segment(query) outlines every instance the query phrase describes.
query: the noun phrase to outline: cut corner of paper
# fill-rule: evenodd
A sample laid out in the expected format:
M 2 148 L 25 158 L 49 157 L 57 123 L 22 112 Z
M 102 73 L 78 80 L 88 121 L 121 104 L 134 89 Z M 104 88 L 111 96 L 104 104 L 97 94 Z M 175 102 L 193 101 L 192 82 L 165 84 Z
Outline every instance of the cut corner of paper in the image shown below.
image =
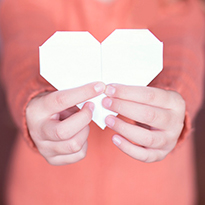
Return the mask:
M 40 67 L 40 74 L 52 85 L 59 90 L 71 89 L 89 83 L 96 81 L 101 81 L 107 84 L 112 83 L 116 83 L 128 85 L 146 86 L 150 82 L 162 71 L 163 59 L 163 43 L 156 38 L 148 29 L 117 29 L 107 37 L 101 44 L 88 32 L 71 31 L 55 32 L 44 44 L 39 47 Z M 105 95 L 104 94 L 90 100 L 95 104 L 95 109 L 93 113 L 93 120 L 101 129 L 105 129 L 106 126 L 105 121 L 106 116 L 111 115 L 117 115 L 117 113 L 112 112 L 103 108 L 101 102 Z M 81 109 L 84 104 L 78 105 Z

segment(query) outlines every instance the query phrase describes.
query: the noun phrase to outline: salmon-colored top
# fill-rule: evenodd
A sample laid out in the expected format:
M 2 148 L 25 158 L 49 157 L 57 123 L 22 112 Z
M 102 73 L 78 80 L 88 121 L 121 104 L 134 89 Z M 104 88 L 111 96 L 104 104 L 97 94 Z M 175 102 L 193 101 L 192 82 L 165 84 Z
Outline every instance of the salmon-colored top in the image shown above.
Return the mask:
M 202 100 L 203 72 L 204 61 L 203 57 L 204 31 L 204 17 L 200 11 L 197 0 L 182 1 L 166 6 L 154 0 L 115 0 L 111 3 L 104 3 L 93 0 L 60 0 L 56 1 L 44 0 L 4 0 L 2 5 L 0 18 L 4 45 L 3 50 L 3 64 L 1 76 L 4 83 L 11 112 L 19 129 L 19 135 L 14 148 L 8 177 L 7 196 L 8 204 L 14 205 L 60 205 L 69 204 L 76 205 L 80 204 L 99 205 L 134 205 L 138 204 L 149 205 L 183 205 L 194 204 L 195 198 L 194 159 L 190 123 L 194 118 Z M 178 91 L 187 102 L 187 115 L 185 128 L 190 132 L 183 132 L 176 148 L 162 161 L 148 164 L 137 161 L 126 155 L 113 145 L 111 138 L 113 131 L 107 128 L 103 131 L 92 122 L 88 142 L 88 151 L 85 159 L 75 164 L 57 167 L 49 165 L 36 149 L 27 131 L 25 119 L 25 110 L 27 102 L 35 95 L 46 90 L 55 90 L 39 74 L 38 47 L 57 30 L 87 30 L 100 41 L 104 40 L 115 28 L 149 28 L 164 44 L 164 71 L 149 85 Z

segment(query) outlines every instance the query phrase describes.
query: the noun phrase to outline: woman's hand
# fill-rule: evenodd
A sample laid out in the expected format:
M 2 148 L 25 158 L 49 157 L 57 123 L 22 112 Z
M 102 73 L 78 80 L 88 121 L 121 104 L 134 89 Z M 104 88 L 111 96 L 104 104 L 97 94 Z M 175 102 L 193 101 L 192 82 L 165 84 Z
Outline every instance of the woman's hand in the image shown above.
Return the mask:
M 87 149 L 87 139 L 89 132 L 89 124 L 92 118 L 92 114 L 94 109 L 94 104 L 90 102 L 85 103 L 84 107 L 80 111 L 75 105 L 85 101 L 98 95 L 104 92 L 105 86 L 103 83 L 99 82 L 100 83 L 93 83 L 80 87 L 68 90 L 60 91 L 49 93 L 42 94 L 32 99 L 29 103 L 26 110 L 26 116 L 28 129 L 31 136 L 36 146 L 41 154 L 50 164 L 55 165 L 64 165 L 77 162 L 85 157 Z
M 176 92 L 164 90 L 156 88 L 147 87 L 129 86 L 115 84 L 107 86 L 105 93 L 108 97 L 104 98 L 102 103 L 104 107 L 130 119 L 136 122 L 134 124 L 126 122 L 114 116 L 108 116 L 105 121 L 108 127 L 120 134 L 114 135 L 112 139 L 114 144 L 118 146 L 125 153 L 138 160 L 145 162 L 152 162 L 159 161 L 165 158 L 167 154 L 171 152 L 175 146 L 177 142 L 184 125 L 185 111 L 185 103 L 181 95 Z

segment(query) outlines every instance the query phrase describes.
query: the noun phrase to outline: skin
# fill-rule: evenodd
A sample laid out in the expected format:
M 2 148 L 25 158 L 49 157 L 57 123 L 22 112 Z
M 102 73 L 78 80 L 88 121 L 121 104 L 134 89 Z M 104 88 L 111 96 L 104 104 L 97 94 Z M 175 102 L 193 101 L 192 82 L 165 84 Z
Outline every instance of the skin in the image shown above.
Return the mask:
M 104 107 L 120 114 L 136 122 L 135 124 L 130 124 L 115 116 L 110 116 L 106 117 L 105 121 L 108 127 L 120 134 L 114 135 L 112 139 L 114 144 L 122 151 L 135 159 L 145 162 L 152 162 L 159 161 L 165 158 L 167 154 L 171 152 L 177 143 L 179 137 L 184 125 L 185 111 L 185 102 L 181 96 L 176 92 L 155 88 L 119 85 L 108 85 L 105 91 L 105 93 L 108 97 L 104 99 L 102 103 Z
M 108 96 L 103 99 L 102 103 L 105 108 L 116 112 L 136 122 L 135 124 L 124 121 L 118 117 L 112 116 L 108 116 L 105 120 L 107 126 L 117 132 L 112 138 L 114 144 L 122 151 L 135 159 L 145 162 L 152 162 L 159 161 L 165 158 L 167 154 L 171 152 L 175 146 L 177 142 L 184 125 L 185 109 L 185 103 L 183 99 L 178 93 L 161 89 L 148 87 L 128 86 L 116 84 L 106 86 L 100 82 L 96 82 L 81 87 L 63 91 L 57 91 L 49 93 L 44 93 L 33 98 L 29 103 L 26 110 L 26 114 L 27 124 L 30 134 L 40 153 L 51 165 L 64 165 L 77 162 L 86 156 L 87 148 L 87 140 L 89 133 L 89 124 L 91 121 L 94 108 L 94 104 L 90 102 L 85 103 L 84 107 L 79 111 L 75 105 L 94 97 L 104 92 Z
M 50 164 L 55 165 L 64 165 L 77 162 L 82 159 L 86 156 L 87 148 L 87 138 L 89 134 L 89 124 L 92 118 L 92 114 L 94 109 L 94 104 L 90 102 L 85 103 L 82 109 L 79 111 L 75 105 L 85 101 L 98 95 L 102 93 L 105 89 L 105 85 L 100 82 L 96 82 L 80 87 L 68 90 L 52 92 L 50 93 L 44 93 L 35 97 L 29 103 L 26 110 L 26 117 L 28 129 L 33 140 L 36 146 L 40 153 Z
M 75 105 L 94 97 L 104 92 L 108 97 L 102 100 L 102 104 L 105 108 L 118 113 L 136 122 L 135 124 L 131 124 L 115 116 L 108 116 L 105 120 L 107 126 L 117 132 L 112 138 L 113 143 L 122 151 L 135 159 L 145 162 L 153 162 L 162 160 L 174 149 L 184 125 L 185 111 L 185 103 L 183 99 L 178 93 L 155 88 L 119 85 L 109 85 L 106 87 L 103 83 L 97 82 L 77 88 L 63 91 L 58 91 L 51 93 L 44 93 L 33 98 L 29 103 L 26 110 L 26 117 L 28 129 L 35 144 L 42 156 L 52 165 L 64 165 L 77 162 L 86 156 L 87 148 L 87 140 L 89 133 L 89 124 L 92 119 L 92 115 L 94 108 L 94 104 L 90 102 L 85 103 L 84 107 L 79 111 Z M 106 4 L 115 0 L 95 0 Z

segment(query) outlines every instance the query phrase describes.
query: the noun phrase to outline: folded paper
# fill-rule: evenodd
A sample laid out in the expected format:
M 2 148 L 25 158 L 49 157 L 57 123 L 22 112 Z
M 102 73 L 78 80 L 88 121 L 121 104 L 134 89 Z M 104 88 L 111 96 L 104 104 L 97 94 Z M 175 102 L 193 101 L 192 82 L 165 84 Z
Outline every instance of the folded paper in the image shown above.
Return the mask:
M 163 43 L 158 40 L 148 29 L 117 29 L 101 43 L 96 40 L 89 32 L 59 31 L 53 34 L 43 45 L 39 47 L 40 59 L 40 74 L 51 84 L 58 90 L 62 90 L 69 89 L 84 85 L 91 82 L 97 81 L 101 81 L 106 84 L 115 83 L 138 86 L 146 86 L 160 73 L 163 67 Z M 89 100 L 95 103 L 95 109 L 93 115 L 93 120 L 97 125 L 103 129 L 106 127 L 104 120 L 106 116 L 111 114 L 116 116 L 118 114 L 103 108 L 101 102 L 105 95 L 103 94 L 99 96 Z M 81 109 L 82 104 L 79 105 Z

